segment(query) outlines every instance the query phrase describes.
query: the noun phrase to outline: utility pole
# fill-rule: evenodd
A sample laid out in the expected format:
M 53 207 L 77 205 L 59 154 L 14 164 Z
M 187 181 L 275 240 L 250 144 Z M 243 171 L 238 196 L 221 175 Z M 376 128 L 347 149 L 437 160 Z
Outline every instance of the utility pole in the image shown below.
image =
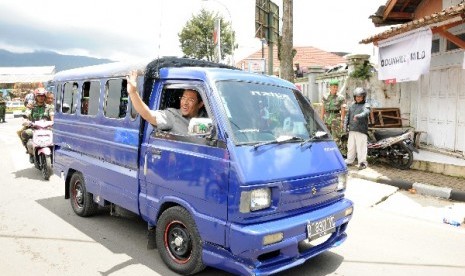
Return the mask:
M 273 35 L 273 29 L 270 27 L 274 25 L 273 21 L 274 19 L 272 13 L 269 13 L 268 18 L 269 31 L 268 48 L 268 75 L 273 75 L 273 48 L 274 44 Z
M 278 49 L 280 52 L 280 68 L 281 78 L 293 82 L 294 81 L 293 58 L 293 0 L 283 0 L 283 16 L 281 43 Z

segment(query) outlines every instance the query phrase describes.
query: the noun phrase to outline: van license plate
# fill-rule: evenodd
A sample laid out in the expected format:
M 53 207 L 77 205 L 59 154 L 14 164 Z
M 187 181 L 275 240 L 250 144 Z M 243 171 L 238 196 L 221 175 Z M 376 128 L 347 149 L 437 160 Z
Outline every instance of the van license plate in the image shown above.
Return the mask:
M 316 238 L 318 238 L 335 231 L 335 218 L 334 216 L 330 216 L 320 220 L 319 221 L 311 222 L 307 225 L 308 237 L 310 240 Z

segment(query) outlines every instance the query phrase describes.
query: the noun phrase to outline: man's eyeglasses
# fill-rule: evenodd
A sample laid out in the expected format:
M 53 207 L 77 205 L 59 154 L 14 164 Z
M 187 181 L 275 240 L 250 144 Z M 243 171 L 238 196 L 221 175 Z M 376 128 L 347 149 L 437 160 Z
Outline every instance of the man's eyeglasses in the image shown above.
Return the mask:
M 181 97 L 180 98 L 181 101 L 186 101 L 190 104 L 194 104 L 198 101 L 196 99 L 183 96 Z

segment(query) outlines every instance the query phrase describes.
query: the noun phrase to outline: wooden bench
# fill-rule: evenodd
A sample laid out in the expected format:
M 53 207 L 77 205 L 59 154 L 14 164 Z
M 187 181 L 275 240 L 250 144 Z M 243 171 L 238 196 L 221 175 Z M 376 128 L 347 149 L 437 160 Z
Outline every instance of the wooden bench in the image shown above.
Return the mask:
M 398 108 L 372 108 L 371 111 L 369 120 L 370 122 L 371 127 L 380 128 L 393 128 L 402 127 L 402 119 L 400 116 L 400 109 Z

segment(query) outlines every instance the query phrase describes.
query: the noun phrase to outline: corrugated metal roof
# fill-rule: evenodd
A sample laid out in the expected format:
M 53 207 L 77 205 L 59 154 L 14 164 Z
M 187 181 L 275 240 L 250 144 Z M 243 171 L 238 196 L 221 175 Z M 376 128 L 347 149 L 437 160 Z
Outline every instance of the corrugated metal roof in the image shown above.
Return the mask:
M 389 38 L 399 34 L 423 27 L 432 25 L 436 26 L 440 26 L 440 23 L 453 23 L 450 21 L 458 21 L 462 20 L 465 13 L 465 4 L 461 2 L 461 4 L 454 6 L 449 7 L 441 11 L 412 21 L 392 28 L 379 34 L 370 37 L 362 40 L 358 43 L 365 44 L 375 42 Z
M 38 67 L 0 67 L 0 83 L 15 83 L 36 82 L 45 82 L 53 79 L 55 72 L 55 66 L 40 66 Z

